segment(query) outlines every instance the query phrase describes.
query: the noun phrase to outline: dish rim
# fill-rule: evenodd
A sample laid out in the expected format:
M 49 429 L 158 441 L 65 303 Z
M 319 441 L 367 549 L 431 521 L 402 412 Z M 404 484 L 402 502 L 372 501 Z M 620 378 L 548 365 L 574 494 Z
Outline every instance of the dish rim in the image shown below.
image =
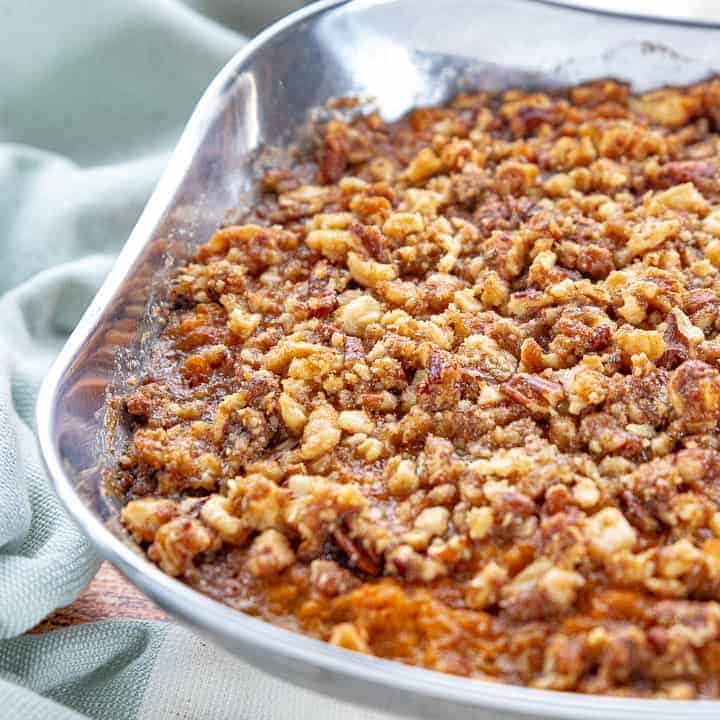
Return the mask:
M 97 326 L 100 316 L 114 298 L 139 254 L 144 250 L 189 165 L 200 147 L 202 135 L 224 90 L 263 47 L 284 32 L 353 0 L 319 0 L 280 19 L 251 40 L 221 69 L 198 102 L 163 173 L 113 267 L 48 372 L 38 394 L 35 416 L 38 442 L 44 466 L 65 509 L 104 560 L 110 561 L 125 577 L 175 617 L 210 637 L 243 659 L 248 658 L 234 649 L 241 645 L 285 661 L 309 663 L 313 669 L 350 680 L 361 680 L 375 687 L 410 693 L 429 701 L 443 701 L 481 710 L 499 710 L 539 717 L 571 718 L 578 720 L 634 719 L 673 720 L 680 716 L 701 720 L 716 720 L 720 706 L 720 700 L 674 700 L 600 696 L 539 689 L 455 676 L 339 648 L 301 633 L 287 630 L 225 606 L 167 575 L 111 532 L 83 501 L 65 471 L 55 439 L 55 410 L 62 381 Z M 690 26 L 695 23 L 612 12 L 613 16 Z M 574 11 L 601 12 L 554 0 L 525 0 Z M 382 3 L 394 0 L 369 0 Z
M 643 11 L 641 4 L 644 0 L 624 0 L 632 7 L 621 11 L 613 8 L 594 7 L 598 0 L 530 0 L 532 1 L 562 9 L 572 10 L 596 15 L 616 17 L 639 21 L 670 25 L 679 25 L 698 28 L 720 28 L 720 19 L 709 19 L 698 16 L 686 15 L 682 17 L 675 17 L 668 15 L 654 15 L 650 12 Z

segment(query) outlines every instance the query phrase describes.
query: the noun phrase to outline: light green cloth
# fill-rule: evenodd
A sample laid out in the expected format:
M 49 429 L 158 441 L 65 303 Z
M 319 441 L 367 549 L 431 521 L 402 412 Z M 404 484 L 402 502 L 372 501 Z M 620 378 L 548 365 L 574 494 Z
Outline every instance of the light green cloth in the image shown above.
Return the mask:
M 289 685 L 250 667 L 176 625 L 156 622 L 107 621 L 79 626 L 42 635 L 27 635 L 0 646 L 0 718 L 11 720 L 78 720 L 88 718 L 108 720 L 394 720 L 390 716 L 358 709 Z
M 34 399 L 45 371 L 109 270 L 111 257 L 123 244 L 148 197 L 191 110 L 213 75 L 243 43 L 243 37 L 214 23 L 178 2 L 143 0 L 98 3 L 0 0 L 3 38 L 0 48 L 0 185 L 0 301 L 0 637 L 10 637 L 26 631 L 56 607 L 69 603 L 90 580 L 98 563 L 83 537 L 65 518 L 44 477 L 32 433 Z
M 0 720 L 99 718 L 124 720 L 167 719 L 319 720 L 356 714 L 345 706 L 284 685 L 239 662 L 173 624 L 113 621 L 91 624 L 41 635 L 21 635 L 54 609 L 72 601 L 92 577 L 100 563 L 81 534 L 64 515 L 42 471 L 33 435 L 33 406 L 41 378 L 111 267 L 112 259 L 129 234 L 198 98 L 217 71 L 259 26 L 301 3 L 296 0 L 188 0 L 192 7 L 175 0 L 65 0 L 0 0 L 0 218 L 0 596 Z M 234 21 L 234 30 L 213 19 Z

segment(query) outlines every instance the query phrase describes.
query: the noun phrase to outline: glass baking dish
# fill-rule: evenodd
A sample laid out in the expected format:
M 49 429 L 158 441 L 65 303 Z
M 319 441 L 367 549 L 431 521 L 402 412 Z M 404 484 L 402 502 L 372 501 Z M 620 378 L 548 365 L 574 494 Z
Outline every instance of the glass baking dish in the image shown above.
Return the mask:
M 501 710 L 508 720 L 533 717 L 625 719 L 718 718 L 720 703 L 608 698 L 535 690 L 454 677 L 354 653 L 274 627 L 227 608 L 167 576 L 125 544 L 113 528 L 117 508 L 102 494 L 102 474 L 109 454 L 105 438 L 113 431 L 114 412 L 106 412 L 108 389 L 120 386 L 142 366 L 142 345 L 152 341 L 159 316 L 144 309 L 162 300 L 163 283 L 174 263 L 196 244 L 205 241 L 230 210 L 252 202 L 255 177 L 265 161 L 281 162 L 283 147 L 300 136 L 306 124 L 330 99 L 347 95 L 366 99 L 392 120 L 416 105 L 440 103 L 465 88 L 496 90 L 507 86 L 558 87 L 604 76 L 631 82 L 635 91 L 698 81 L 720 70 L 720 32 L 712 23 L 719 15 L 673 21 L 606 14 L 530 0 L 446 0 L 432 4 L 408 0 L 325 0 L 287 17 L 250 42 L 219 74 L 200 101 L 163 176 L 107 280 L 59 356 L 42 387 L 37 408 L 38 435 L 46 467 L 65 506 L 100 552 L 161 607 L 231 651 L 274 675 L 330 695 L 414 717 L 492 718 Z M 632 2 L 626 9 L 642 14 L 643 6 Z

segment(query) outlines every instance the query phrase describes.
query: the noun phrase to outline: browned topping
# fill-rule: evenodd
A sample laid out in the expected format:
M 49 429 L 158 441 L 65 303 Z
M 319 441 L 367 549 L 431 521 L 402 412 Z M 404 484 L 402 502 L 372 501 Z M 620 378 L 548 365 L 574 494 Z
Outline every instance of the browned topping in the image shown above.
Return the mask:
M 236 608 L 350 649 L 456 674 L 561 690 L 677 698 L 720 697 L 720 136 L 720 80 L 685 89 L 665 89 L 637 97 L 615 82 L 599 81 L 556 94 L 513 92 L 460 95 L 448 107 L 418 109 L 396 124 L 376 117 L 327 123 L 315 154 L 288 170 L 272 170 L 263 181 L 264 196 L 242 225 L 220 229 L 177 275 L 167 327 L 152 351 L 144 382 L 124 399 L 134 435 L 119 463 L 127 499 L 122 522 L 164 571 Z

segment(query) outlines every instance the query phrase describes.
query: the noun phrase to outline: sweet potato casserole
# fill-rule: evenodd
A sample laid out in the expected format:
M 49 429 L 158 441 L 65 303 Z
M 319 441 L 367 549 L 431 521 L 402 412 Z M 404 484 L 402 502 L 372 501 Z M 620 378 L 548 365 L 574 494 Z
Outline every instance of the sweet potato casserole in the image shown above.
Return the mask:
M 624 84 L 603 80 L 555 93 L 463 94 L 445 107 L 419 109 L 393 124 L 375 115 L 324 124 L 314 150 L 299 152 L 290 170 L 273 169 L 263 177 L 261 198 L 240 223 L 221 228 L 175 276 L 161 335 L 150 350 L 144 372 L 122 401 L 129 438 L 111 482 L 124 495 L 123 523 L 152 561 L 187 584 L 237 609 L 350 649 L 454 674 L 550 689 L 669 698 L 720 697 L 720 81 L 713 80 L 691 87 L 632 95 Z

